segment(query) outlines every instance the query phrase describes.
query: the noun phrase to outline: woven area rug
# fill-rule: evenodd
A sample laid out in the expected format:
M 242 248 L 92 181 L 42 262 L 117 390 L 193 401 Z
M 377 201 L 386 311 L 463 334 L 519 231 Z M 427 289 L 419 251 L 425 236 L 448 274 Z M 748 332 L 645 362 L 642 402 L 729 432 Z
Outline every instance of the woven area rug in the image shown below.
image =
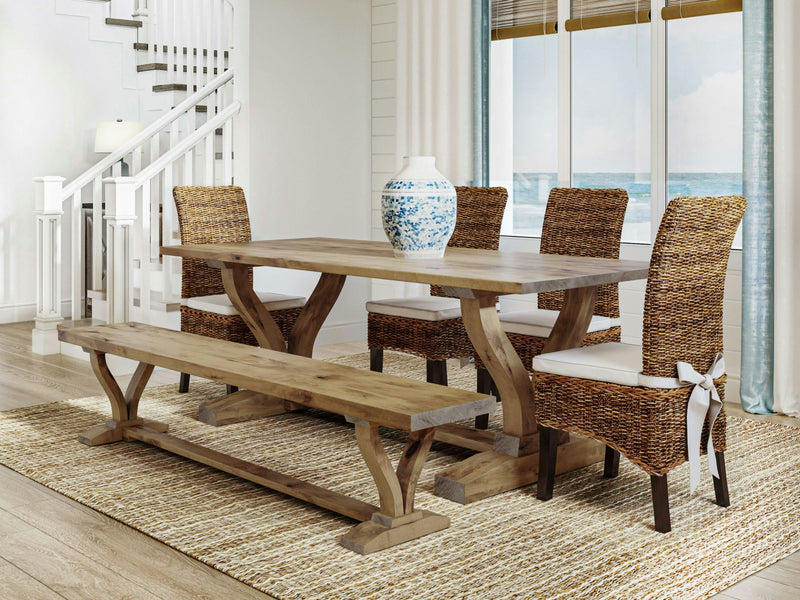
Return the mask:
M 649 479 L 644 472 L 623 460 L 617 480 L 603 480 L 601 463 L 557 478 L 554 498 L 546 503 L 535 500 L 535 485 L 464 506 L 432 496 L 433 474 L 466 456 L 466 452 L 436 443 L 420 481 L 417 505 L 451 517 L 451 528 L 376 554 L 361 557 L 339 546 L 339 538 L 356 523 L 337 515 L 139 443 L 120 443 L 92 448 L 77 443 L 77 433 L 104 420 L 109 412 L 107 400 L 94 396 L 0 413 L 0 462 L 30 478 L 106 514 L 279 599 L 496 599 L 519 598 L 576 599 L 703 599 L 800 548 L 800 429 L 729 417 L 728 467 L 732 507 L 716 507 L 710 478 L 690 497 L 686 465 L 670 474 L 673 532 L 661 535 L 653 531 Z M 215 429 L 193 419 L 198 403 L 223 393 L 221 385 L 193 381 L 190 393 L 179 395 L 173 385 L 147 390 L 140 405 L 143 416 L 170 423 L 173 434 L 377 504 L 377 493 L 356 448 L 353 430 L 335 418 L 318 413 L 289 414 Z M 386 352 L 386 371 L 423 378 L 423 361 Z M 451 383 L 473 387 L 474 370 L 452 367 Z M 394 461 L 402 447 L 403 435 L 387 430 L 383 438 Z M 367 368 L 367 354 L 336 361 Z

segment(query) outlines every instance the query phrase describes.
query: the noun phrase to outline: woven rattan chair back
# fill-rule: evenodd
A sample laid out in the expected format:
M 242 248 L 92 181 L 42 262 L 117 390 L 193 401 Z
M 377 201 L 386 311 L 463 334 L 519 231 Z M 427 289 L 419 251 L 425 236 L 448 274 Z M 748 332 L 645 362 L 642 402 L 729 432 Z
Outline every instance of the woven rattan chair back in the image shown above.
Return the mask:
M 620 189 L 552 188 L 548 199 L 542 228 L 540 253 L 617 259 L 619 255 L 623 222 L 628 202 L 627 191 Z M 598 294 L 594 314 L 619 319 L 619 303 L 618 286 L 613 284 L 598 286 Z M 560 310 L 563 302 L 564 291 L 538 293 L 538 305 L 539 309 Z
M 448 247 L 453 247 L 497 250 L 499 246 L 501 224 L 508 197 L 508 193 L 505 187 L 478 187 L 456 186 L 457 200 L 457 219 L 455 229 L 448 243 Z M 438 296 L 446 296 L 440 286 L 431 286 L 431 295 Z
M 677 377 L 676 361 L 689 362 L 698 372 L 705 373 L 710 367 L 716 354 L 723 351 L 723 333 L 722 320 L 724 289 L 728 259 L 733 240 L 746 206 L 746 200 L 741 196 L 703 198 L 687 197 L 673 199 L 666 208 L 653 248 L 646 289 L 643 325 L 643 374 L 652 376 Z
M 244 193 L 241 187 L 235 186 L 205 187 L 179 187 L 173 188 L 173 195 L 178 215 L 182 244 L 222 243 L 227 242 L 243 242 L 251 240 L 250 222 Z M 209 267 L 204 260 L 190 259 L 182 259 L 182 297 L 186 298 L 225 293 L 219 270 Z M 249 274 L 252 281 L 252 268 Z

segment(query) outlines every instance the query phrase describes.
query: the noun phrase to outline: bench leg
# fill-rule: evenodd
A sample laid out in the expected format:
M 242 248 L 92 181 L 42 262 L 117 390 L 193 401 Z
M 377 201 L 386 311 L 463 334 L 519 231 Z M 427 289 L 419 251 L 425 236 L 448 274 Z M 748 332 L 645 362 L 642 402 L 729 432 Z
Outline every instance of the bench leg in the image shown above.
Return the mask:
M 356 438 L 363 457 L 369 468 L 378 488 L 380 500 L 380 510 L 372 515 L 371 520 L 363 522 L 352 529 L 342 538 L 342 546 L 361 554 L 366 554 L 384 549 L 447 528 L 450 523 L 449 518 L 428 511 L 414 510 L 414 497 L 418 480 L 433 439 L 434 428 L 412 432 L 397 467 L 394 471 L 381 443 L 377 424 L 356 420 L 355 424 Z
M 108 367 L 104 353 L 89 350 L 90 360 L 94 372 L 110 401 L 112 412 L 112 417 L 104 423 L 93 427 L 79 434 L 79 441 L 90 446 L 99 445 L 122 440 L 124 428 L 130 427 L 143 426 L 156 431 L 164 432 L 168 430 L 168 425 L 154 421 L 146 420 L 138 417 L 138 406 L 140 398 L 155 366 L 144 363 L 139 364 L 124 394 Z

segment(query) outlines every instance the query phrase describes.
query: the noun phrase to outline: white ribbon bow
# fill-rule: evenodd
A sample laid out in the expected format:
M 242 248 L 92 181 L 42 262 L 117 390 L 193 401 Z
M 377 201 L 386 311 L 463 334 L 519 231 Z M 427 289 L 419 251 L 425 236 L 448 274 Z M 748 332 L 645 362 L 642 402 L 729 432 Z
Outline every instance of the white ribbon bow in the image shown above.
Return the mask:
M 724 358 L 722 354 L 718 352 L 707 374 L 701 376 L 689 363 L 677 361 L 678 380 L 683 384 L 695 384 L 689 399 L 687 411 L 687 439 L 690 476 L 690 490 L 692 494 L 700 481 L 700 447 L 703 425 L 708 414 L 709 420 L 709 433 L 707 447 L 709 470 L 714 477 L 719 478 L 711 434 L 715 421 L 721 410 L 722 404 L 713 380 L 722 376 L 725 372 Z

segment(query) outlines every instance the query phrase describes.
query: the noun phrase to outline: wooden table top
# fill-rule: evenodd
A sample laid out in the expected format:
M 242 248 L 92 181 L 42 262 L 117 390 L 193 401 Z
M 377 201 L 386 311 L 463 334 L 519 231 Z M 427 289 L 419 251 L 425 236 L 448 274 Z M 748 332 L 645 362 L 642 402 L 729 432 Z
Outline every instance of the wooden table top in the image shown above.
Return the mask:
M 444 258 L 424 259 L 394 258 L 389 242 L 324 238 L 298 238 L 237 243 L 162 246 L 162 254 L 226 263 L 284 268 L 439 285 L 507 294 L 521 294 L 582 287 L 647 278 L 648 262 L 541 254 L 537 253 L 447 248 Z

